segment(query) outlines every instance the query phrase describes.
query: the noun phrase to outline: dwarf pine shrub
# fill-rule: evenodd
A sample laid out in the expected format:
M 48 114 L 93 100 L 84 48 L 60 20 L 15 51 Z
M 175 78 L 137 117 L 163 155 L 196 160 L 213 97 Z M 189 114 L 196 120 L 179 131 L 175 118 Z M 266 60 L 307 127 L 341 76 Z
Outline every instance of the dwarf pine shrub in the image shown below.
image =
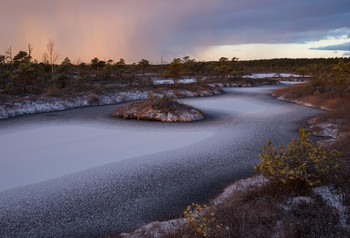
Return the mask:
M 189 227 L 192 233 L 196 237 L 200 236 L 205 237 L 213 237 L 215 233 L 216 229 L 221 229 L 221 224 L 217 224 L 214 212 L 209 208 L 206 205 L 202 206 L 198 204 L 193 204 L 188 206 L 186 210 L 184 212 L 184 216 L 187 220 L 187 224 Z
M 310 186 L 316 185 L 320 183 L 320 176 L 326 175 L 332 170 L 338 168 L 339 164 L 338 160 L 341 155 L 342 154 L 334 150 L 327 152 L 323 149 L 323 146 L 316 146 L 311 140 L 307 138 L 311 133 L 303 128 L 299 128 L 299 139 L 293 139 L 286 149 L 283 145 L 278 150 L 271 144 L 271 140 L 267 142 L 263 149 L 263 153 L 259 155 L 261 161 L 255 168 L 256 171 L 260 171 L 265 177 L 286 183 L 291 181 L 304 183 Z

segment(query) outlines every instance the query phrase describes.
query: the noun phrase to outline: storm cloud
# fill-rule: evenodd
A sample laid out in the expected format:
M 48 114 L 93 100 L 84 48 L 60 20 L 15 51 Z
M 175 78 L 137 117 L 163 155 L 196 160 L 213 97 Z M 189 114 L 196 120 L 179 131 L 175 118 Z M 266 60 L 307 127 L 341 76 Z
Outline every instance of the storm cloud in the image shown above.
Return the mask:
M 0 28 L 2 36 L 0 40 L 0 45 L 4 50 L 10 45 L 17 49 L 26 47 L 27 43 L 31 43 L 34 48 L 34 56 L 41 60 L 40 56 L 45 50 L 45 46 L 48 39 L 53 39 L 62 58 L 67 56 L 73 59 L 80 58 L 87 61 L 94 57 L 118 59 L 123 58 L 130 62 L 145 58 L 156 61 L 162 56 L 180 57 L 193 52 L 195 48 L 225 45 L 252 44 L 274 44 L 303 43 L 332 37 L 336 38 L 341 36 L 350 34 L 350 5 L 348 0 L 296 0 L 292 1 L 280 0 L 190 0 L 147 0 L 99 0 L 77 0 L 73 1 L 63 0 L 35 0 L 31 1 L 19 0 L 12 0 L 3 2 L 0 11 Z
M 322 47 L 312 48 L 309 49 L 318 50 L 323 50 L 340 51 L 349 51 L 350 53 L 350 42 L 347 43 L 335 45 L 330 45 Z

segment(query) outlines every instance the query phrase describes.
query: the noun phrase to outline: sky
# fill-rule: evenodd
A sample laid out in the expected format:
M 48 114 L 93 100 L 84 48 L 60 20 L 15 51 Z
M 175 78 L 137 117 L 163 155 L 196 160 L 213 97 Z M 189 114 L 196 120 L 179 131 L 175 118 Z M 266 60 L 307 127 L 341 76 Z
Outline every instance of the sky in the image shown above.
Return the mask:
M 169 62 L 174 58 L 188 56 L 197 60 L 217 60 L 221 57 L 236 57 L 242 60 L 279 58 L 332 57 L 350 56 L 350 0 L 204 0 L 39 0 L 0 0 L 0 54 L 5 54 L 6 49 L 11 45 L 13 56 L 21 50 L 28 51 L 28 44 L 32 45 L 34 58 L 40 61 L 50 38 L 55 42 L 55 48 L 59 56 L 59 63 L 68 56 L 73 63 L 90 62 L 92 58 L 97 57 L 101 60 L 118 60 L 122 57 L 128 63 L 137 62 L 143 58 L 158 64 L 162 59 Z

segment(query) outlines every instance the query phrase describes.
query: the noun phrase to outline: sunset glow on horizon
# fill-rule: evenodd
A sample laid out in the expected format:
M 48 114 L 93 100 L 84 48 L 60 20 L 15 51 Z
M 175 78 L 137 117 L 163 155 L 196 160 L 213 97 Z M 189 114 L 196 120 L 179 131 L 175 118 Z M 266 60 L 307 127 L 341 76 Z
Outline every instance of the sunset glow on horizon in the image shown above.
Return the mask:
M 2 36 L 0 40 L 0 55 L 5 54 L 6 49 L 11 45 L 13 56 L 21 50 L 27 51 L 27 45 L 32 44 L 34 58 L 41 62 L 49 38 L 55 41 L 60 63 L 67 56 L 74 62 L 82 61 L 89 63 L 92 58 L 97 57 L 102 60 L 112 59 L 116 61 L 123 57 L 128 64 L 144 58 L 159 64 L 161 57 L 167 61 L 187 55 L 198 60 L 216 60 L 222 56 L 230 58 L 237 57 L 242 60 L 251 59 L 285 58 L 337 57 L 348 56 L 350 52 L 350 5 L 348 0 L 336 0 L 284 1 L 272 0 L 260 1 L 256 0 L 242 1 L 215 0 L 169 1 L 155 0 L 145 1 L 137 0 L 103 1 L 83 0 L 68 1 L 64 0 L 54 0 L 50 1 L 38 0 L 31 1 L 15 0 L 2 2 L 0 10 L 0 27 Z

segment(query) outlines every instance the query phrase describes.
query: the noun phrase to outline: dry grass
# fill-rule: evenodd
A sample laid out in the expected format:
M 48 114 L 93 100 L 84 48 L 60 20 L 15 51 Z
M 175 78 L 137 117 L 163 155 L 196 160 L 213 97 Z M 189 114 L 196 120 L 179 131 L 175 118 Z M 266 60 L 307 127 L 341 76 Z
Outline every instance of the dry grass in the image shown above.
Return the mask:
M 294 85 L 290 87 L 277 90 L 273 93 L 273 96 L 282 97 L 288 100 L 295 101 L 316 107 L 321 108 L 326 108 L 330 110 L 330 112 L 318 115 L 313 121 L 316 126 L 313 128 L 314 132 L 323 129 L 316 125 L 318 125 L 327 123 L 332 124 L 337 126 L 339 131 L 338 138 L 330 147 L 330 148 L 339 150 L 345 153 L 350 153 L 350 95 L 345 95 L 341 98 L 339 94 L 328 92 L 322 94 L 318 93 L 312 93 L 311 89 L 309 84 L 300 84 L 298 85 Z

